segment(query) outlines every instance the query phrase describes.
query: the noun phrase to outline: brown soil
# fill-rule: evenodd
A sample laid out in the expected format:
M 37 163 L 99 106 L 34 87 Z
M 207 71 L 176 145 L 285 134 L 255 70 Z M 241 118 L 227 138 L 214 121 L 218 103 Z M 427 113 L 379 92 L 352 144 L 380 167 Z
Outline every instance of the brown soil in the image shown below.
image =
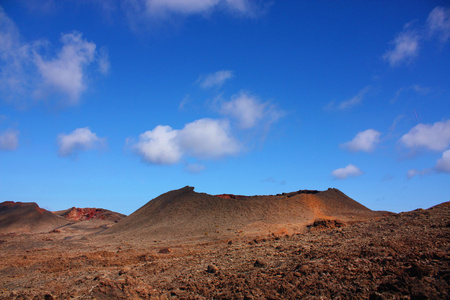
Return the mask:
M 222 239 L 217 236 L 198 236 L 185 242 L 174 235 L 172 239 L 155 239 L 150 235 L 139 234 L 127 237 L 119 230 L 93 225 L 88 229 L 81 227 L 40 234 L 26 235 L 0 235 L 0 299 L 229 299 L 448 299 L 450 292 L 450 202 L 426 210 L 417 210 L 407 213 L 378 215 L 358 220 L 351 218 L 343 207 L 339 214 L 349 220 L 322 218 L 313 220 L 295 234 L 269 233 L 257 236 L 244 232 L 224 235 Z M 327 207 L 319 206 L 322 216 L 334 203 L 322 196 L 321 203 L 330 203 Z M 305 202 L 314 204 L 317 199 L 308 198 L 318 194 L 306 194 Z M 89 222 L 100 222 L 100 220 L 91 220 L 78 223 Z M 333 190 L 328 196 L 339 193 Z

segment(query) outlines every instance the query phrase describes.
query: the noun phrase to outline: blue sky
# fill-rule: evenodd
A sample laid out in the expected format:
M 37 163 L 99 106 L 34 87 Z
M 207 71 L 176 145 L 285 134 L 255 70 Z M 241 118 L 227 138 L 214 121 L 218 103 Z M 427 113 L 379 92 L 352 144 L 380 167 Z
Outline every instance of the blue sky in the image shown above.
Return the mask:
M 47 209 L 58 210 L 73 207 L 101 207 L 129 214 L 159 194 L 188 185 L 194 186 L 198 192 L 255 195 L 334 187 L 372 209 L 398 212 L 427 207 L 450 200 L 450 9 L 447 1 L 350 1 L 142 0 L 98 1 L 12 1 L 1 1 L 0 13 L 0 201 L 32 201 Z

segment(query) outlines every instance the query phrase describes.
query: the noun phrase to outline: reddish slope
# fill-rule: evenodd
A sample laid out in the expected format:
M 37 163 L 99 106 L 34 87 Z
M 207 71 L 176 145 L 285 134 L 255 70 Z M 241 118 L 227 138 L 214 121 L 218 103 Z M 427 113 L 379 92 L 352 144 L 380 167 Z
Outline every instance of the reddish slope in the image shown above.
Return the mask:
M 53 213 L 66 219 L 72 221 L 82 221 L 94 219 L 101 220 L 107 220 L 117 222 L 127 216 L 125 215 L 108 210 L 99 208 L 79 208 L 73 207 L 70 209 L 61 211 L 53 212 Z
M 319 218 L 332 219 L 339 219 L 343 221 L 358 220 L 376 217 L 381 214 L 372 211 L 335 189 L 329 189 L 323 192 L 315 191 L 302 191 L 286 194 L 271 196 L 244 196 L 234 197 L 230 194 L 215 196 L 194 192 L 194 187 L 186 187 L 181 189 L 168 192 L 152 200 L 132 214 L 105 232 L 107 233 L 153 239 L 173 239 L 207 235 L 219 238 L 225 236 L 235 235 L 238 231 L 244 234 L 260 234 L 301 231 L 308 224 Z
M 41 208 L 35 203 L 25 203 L 19 202 L 7 201 L 0 204 L 0 233 L 4 234 L 9 233 L 36 233 L 47 232 L 64 225 L 68 222 L 64 219 L 59 217 L 46 210 Z

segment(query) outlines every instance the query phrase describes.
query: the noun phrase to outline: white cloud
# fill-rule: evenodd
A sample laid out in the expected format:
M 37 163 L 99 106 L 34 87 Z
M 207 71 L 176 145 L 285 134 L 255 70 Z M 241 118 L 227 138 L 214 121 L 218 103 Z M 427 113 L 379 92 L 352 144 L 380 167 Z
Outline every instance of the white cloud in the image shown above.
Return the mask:
M 103 148 L 106 144 L 106 138 L 100 138 L 87 127 L 83 128 L 79 128 L 68 134 L 59 134 L 57 139 L 59 150 L 58 148 L 58 153 L 60 157 L 76 156 L 79 151 L 90 150 L 95 149 L 99 149 Z
M 431 35 L 437 35 L 441 42 L 446 42 L 450 37 L 450 9 L 442 7 L 435 7 L 430 13 L 428 17 L 426 25 Z
M 412 29 L 413 23 L 409 23 L 405 25 L 403 31 L 400 32 L 391 43 L 392 47 L 384 54 L 383 58 L 388 62 L 390 66 L 397 66 L 402 64 L 411 62 L 415 58 L 417 57 L 422 43 L 430 39 L 428 38 L 436 35 L 442 44 L 448 41 L 450 37 L 450 9 L 442 7 L 435 7 L 430 13 L 425 24 L 422 28 L 417 26 L 416 29 Z
M 154 17 L 160 17 L 158 18 L 166 17 L 171 14 L 186 15 L 191 15 L 209 13 L 218 9 L 224 9 L 233 13 L 238 13 L 242 15 L 253 16 L 257 11 L 257 7 L 248 0 L 146 0 L 144 5 L 146 13 Z
M 334 101 L 330 102 L 325 108 L 326 109 L 333 109 L 344 110 L 349 109 L 361 103 L 366 96 L 372 88 L 371 86 L 366 86 L 358 92 L 358 94 L 351 98 L 338 104 L 334 103 Z
M 136 152 L 140 156 L 147 162 L 155 164 L 174 164 L 179 162 L 184 155 L 188 155 L 200 159 L 215 159 L 226 156 L 237 154 L 241 149 L 237 140 L 231 135 L 230 130 L 229 122 L 225 120 L 200 119 L 193 122 L 186 124 L 182 130 L 175 130 L 168 126 L 158 126 L 154 129 L 146 132 L 140 135 L 138 142 L 131 146 Z
M 413 31 L 407 30 L 399 33 L 392 43 L 393 48 L 389 50 L 384 54 L 383 58 L 388 61 L 391 66 L 395 66 L 410 61 L 418 55 L 420 35 Z
M 8 130 L 1 132 L 0 133 L 0 150 L 8 150 L 13 151 L 11 150 L 16 150 L 18 146 L 18 140 L 19 132 L 18 130 L 8 129 Z
M 436 171 L 446 173 L 450 173 L 450 150 L 446 150 L 443 154 L 442 156 L 437 162 L 435 167 Z
M 359 151 L 369 152 L 373 151 L 375 147 L 379 142 L 379 140 L 381 133 L 373 129 L 369 129 L 362 132 L 359 132 L 351 141 L 341 144 L 340 146 L 354 152 Z
M 203 88 L 219 87 L 223 85 L 225 81 L 233 77 L 233 72 L 229 70 L 223 70 L 204 76 L 200 76 L 198 80 L 197 81 L 199 85 Z
M 345 179 L 349 177 L 356 177 L 362 175 L 363 173 L 359 168 L 352 164 L 350 164 L 346 166 L 347 167 L 337 169 L 332 172 L 332 176 L 336 178 L 337 179 Z
M 448 148 L 450 144 L 450 120 L 446 120 L 448 121 L 437 122 L 431 125 L 422 123 L 417 125 L 413 128 L 407 133 L 400 138 L 400 141 L 405 147 L 413 149 L 418 148 L 422 148 L 435 151 L 442 151 Z
M 250 129 L 262 122 L 267 125 L 269 125 L 279 119 L 284 113 L 276 109 L 276 107 L 268 102 L 262 102 L 256 97 L 242 91 L 241 93 L 232 97 L 231 101 L 224 102 L 221 107 L 220 112 L 234 119 L 238 122 L 240 128 L 245 129 Z
M 82 92 L 86 90 L 87 86 L 86 74 L 92 66 L 98 65 L 97 70 L 104 75 L 110 67 L 106 50 L 97 51 L 95 43 L 83 39 L 82 34 L 77 32 L 62 34 L 61 41 L 63 45 L 60 50 L 55 49 L 47 42 L 42 40 L 29 42 L 24 42 L 15 24 L 4 12 L 0 6 L 0 89 L 5 99 L 17 104 L 23 105 L 32 99 L 41 98 L 47 99 L 54 95 L 67 104 L 78 104 Z M 44 56 L 44 52 L 52 54 Z
M 229 122 L 226 120 L 200 119 L 186 125 L 179 133 L 179 142 L 182 148 L 189 154 L 198 158 L 217 158 L 238 153 L 240 149 L 238 142 L 231 136 Z
M 173 164 L 179 161 L 182 155 L 182 152 L 176 140 L 178 132 L 177 130 L 173 130 L 170 126 L 165 126 L 159 125 L 152 130 L 147 131 L 140 135 L 137 143 L 133 147 L 136 151 L 136 153 L 142 157 L 142 159 L 148 162 L 156 164 Z
M 95 55 L 96 45 L 83 39 L 81 33 L 74 32 L 69 34 L 62 35 L 61 40 L 63 46 L 57 57 L 49 60 L 44 60 L 40 54 L 35 53 L 35 61 L 39 71 L 46 85 L 70 96 L 70 104 L 76 104 L 81 93 L 86 89 L 85 80 L 84 68 L 93 62 Z

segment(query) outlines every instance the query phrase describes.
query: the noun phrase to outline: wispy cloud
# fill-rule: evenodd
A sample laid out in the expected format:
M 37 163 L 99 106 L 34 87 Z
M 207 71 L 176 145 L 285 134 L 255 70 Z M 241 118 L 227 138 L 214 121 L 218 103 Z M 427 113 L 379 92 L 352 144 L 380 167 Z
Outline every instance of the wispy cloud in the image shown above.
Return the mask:
M 389 102 L 394 103 L 399 99 L 402 94 L 409 91 L 413 91 L 419 94 L 425 95 L 431 91 L 431 89 L 427 87 L 424 87 L 418 84 L 414 84 L 414 85 L 403 87 L 402 87 L 396 91 L 394 96 L 391 100 L 391 101 Z
M 398 34 L 396 38 L 391 42 L 392 48 L 385 53 L 383 57 L 388 62 L 390 66 L 396 66 L 401 64 L 410 62 L 414 58 L 418 55 L 419 49 L 419 42 L 421 37 L 417 32 L 407 29 L 402 32 Z
M 362 175 L 363 173 L 358 167 L 352 164 L 350 164 L 346 166 L 347 167 L 337 169 L 332 172 L 332 176 L 337 179 L 345 179 L 349 177 L 356 177 Z
M 444 43 L 448 41 L 450 37 L 450 9 L 442 7 L 435 7 L 431 12 L 428 17 L 426 25 L 430 35 L 438 37 L 440 41 Z
M 84 128 L 79 128 L 68 134 L 59 134 L 57 139 L 58 147 L 58 152 L 59 156 L 64 157 L 76 157 L 79 152 L 82 151 L 97 149 L 100 149 L 106 146 L 106 138 L 100 138 L 87 127 Z
M 96 51 L 96 44 L 83 39 L 82 34 L 78 32 L 62 34 L 61 39 L 62 47 L 59 51 L 44 40 L 28 42 L 24 42 L 15 24 L 4 12 L 0 6 L 0 76 L 1 80 L 0 89 L 4 96 L 12 102 L 21 105 L 30 101 L 29 99 L 47 99 L 55 96 L 66 104 L 73 105 L 78 104 L 81 94 L 86 90 L 88 83 L 86 77 L 86 72 L 96 65 L 100 73 L 104 74 L 108 72 L 109 62 L 106 50 Z
M 225 82 L 233 77 L 233 72 L 229 70 L 223 70 L 210 74 L 209 74 L 205 76 L 200 76 L 197 81 L 200 87 L 204 88 L 221 87 Z
M 425 149 L 435 151 L 442 151 L 448 148 L 450 144 L 450 120 L 446 120 L 448 121 L 436 122 L 433 124 L 418 124 L 407 133 L 403 135 L 400 139 L 400 143 L 405 147 L 412 149 Z
M 187 124 L 180 130 L 173 129 L 169 126 L 165 126 L 159 125 L 152 130 L 147 131 L 140 135 L 136 143 L 131 142 L 131 149 L 145 161 L 152 164 L 168 165 L 178 163 L 183 156 L 191 156 L 198 159 L 217 159 L 222 157 L 236 154 L 240 152 L 241 148 L 237 140 L 231 134 L 228 120 L 217 120 L 204 118 Z
M 185 170 L 190 173 L 195 174 L 199 173 L 205 169 L 205 166 L 203 164 L 197 163 L 189 163 L 185 165 Z
M 216 10 L 220 10 L 221 9 L 233 13 L 237 13 L 246 16 L 254 16 L 258 10 L 257 6 L 252 1 L 244 0 L 144 0 L 145 13 L 151 16 L 160 18 L 167 17 L 173 14 L 182 15 L 190 15 L 210 13 Z M 142 2 L 138 0 L 136 1 Z
M 427 169 L 421 170 L 415 169 L 411 169 L 407 171 L 407 178 L 410 179 L 416 176 L 424 176 L 432 173 L 433 171 L 432 169 L 428 168 Z
M 5 150 L 11 151 L 16 150 L 18 147 L 18 137 L 20 132 L 17 130 L 12 129 L 8 129 L 0 133 L 0 150 L 2 150 L 7 151 Z
M 266 183 L 270 183 L 284 185 L 288 182 L 285 180 L 279 180 L 272 177 L 267 177 L 269 178 L 266 178 L 262 180 L 261 181 L 261 182 Z
M 446 43 L 450 37 L 450 9 L 442 7 L 435 7 L 430 13 L 424 25 L 420 26 L 417 26 L 413 23 L 406 24 L 401 32 L 397 34 L 397 35 L 391 43 L 391 48 L 384 53 L 383 58 L 393 67 L 409 63 L 415 59 L 418 55 L 422 44 L 433 37 L 437 37 L 441 43 Z
M 63 47 L 56 57 L 46 61 L 38 52 L 34 51 L 34 57 L 36 65 L 44 81 L 46 88 L 68 95 L 70 104 L 77 104 L 81 93 L 86 89 L 84 70 L 85 67 L 92 63 L 95 57 L 95 53 L 96 45 L 83 39 L 81 33 L 76 32 L 68 34 L 63 34 L 61 40 Z
M 340 145 L 341 147 L 349 150 L 355 152 L 359 151 L 368 152 L 372 152 L 380 141 L 380 137 L 381 133 L 373 129 L 368 129 L 358 133 L 351 141 L 344 143 Z
M 242 92 L 233 96 L 230 101 L 222 103 L 220 110 L 221 113 L 237 121 L 238 125 L 241 129 L 250 129 L 264 122 L 264 126 L 268 126 L 282 117 L 284 113 L 278 109 L 277 109 L 275 105 L 268 102 L 263 102 L 255 96 L 252 95 L 246 92 Z
M 441 158 L 437 161 L 435 168 L 436 171 L 446 173 L 450 173 L 450 150 L 446 150 L 443 154 Z
M 328 104 L 325 108 L 325 109 L 330 110 L 346 110 L 358 105 L 362 102 L 367 95 L 372 89 L 372 87 L 371 86 L 367 86 L 362 89 L 353 97 L 349 99 L 337 104 L 333 101 Z

